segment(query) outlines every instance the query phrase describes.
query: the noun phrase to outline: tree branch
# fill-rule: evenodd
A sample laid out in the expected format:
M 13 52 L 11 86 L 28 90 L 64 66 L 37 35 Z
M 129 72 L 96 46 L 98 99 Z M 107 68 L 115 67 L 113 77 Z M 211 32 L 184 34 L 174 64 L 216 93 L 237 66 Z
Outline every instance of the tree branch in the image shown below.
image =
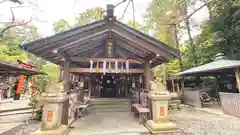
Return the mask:
M 33 20 L 33 17 L 31 17 L 30 20 L 25 22 L 23 21 L 20 22 L 19 20 L 19 22 L 15 21 L 11 24 L 1 30 L 0 34 L 0 38 L 2 38 L 4 36 L 4 32 L 5 32 L 10 29 L 14 27 L 27 25 L 29 23 Z
M 0 0 L 0 4 L 1 4 L 7 1 L 8 0 L 2 0 L 1 2 Z

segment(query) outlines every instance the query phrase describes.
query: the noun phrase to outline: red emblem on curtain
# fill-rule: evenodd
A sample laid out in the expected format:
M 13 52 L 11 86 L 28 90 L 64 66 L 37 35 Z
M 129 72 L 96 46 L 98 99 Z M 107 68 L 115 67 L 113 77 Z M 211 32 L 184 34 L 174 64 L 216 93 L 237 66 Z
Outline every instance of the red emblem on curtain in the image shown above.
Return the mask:
M 164 114 L 164 107 L 160 107 L 160 115 L 163 116 Z

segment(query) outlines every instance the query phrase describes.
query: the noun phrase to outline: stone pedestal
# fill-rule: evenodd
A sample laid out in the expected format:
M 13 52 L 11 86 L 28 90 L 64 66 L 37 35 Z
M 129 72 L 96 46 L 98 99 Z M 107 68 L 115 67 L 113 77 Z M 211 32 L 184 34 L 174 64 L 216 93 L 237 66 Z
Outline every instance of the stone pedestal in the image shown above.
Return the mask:
M 68 97 L 66 92 L 55 92 L 53 93 L 47 92 L 43 93 L 42 93 L 40 97 L 38 97 L 38 101 L 44 105 L 43 109 L 43 113 L 41 127 L 40 129 L 33 133 L 31 134 L 34 135 L 63 135 L 67 132 L 68 128 L 68 125 L 61 125 L 62 118 L 63 106 L 64 102 L 68 101 Z
M 150 91 L 148 95 L 152 102 L 152 112 L 153 120 L 148 120 L 145 125 L 150 131 L 150 132 L 154 133 L 169 132 L 174 132 L 178 129 L 176 125 L 169 122 L 168 113 L 168 100 L 170 99 L 170 95 L 169 92 L 160 92 Z

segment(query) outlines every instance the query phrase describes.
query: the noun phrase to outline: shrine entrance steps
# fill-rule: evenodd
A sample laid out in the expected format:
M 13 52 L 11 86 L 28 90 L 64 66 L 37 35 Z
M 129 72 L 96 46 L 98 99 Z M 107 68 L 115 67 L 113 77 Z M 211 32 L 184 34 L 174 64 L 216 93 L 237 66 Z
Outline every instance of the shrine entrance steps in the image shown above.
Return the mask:
M 89 112 L 92 113 L 109 112 L 129 112 L 131 108 L 129 107 L 131 107 L 129 99 L 125 98 L 98 98 L 94 99 L 91 99 L 90 103 Z
M 121 135 L 140 135 L 140 133 L 145 133 L 149 131 L 142 125 L 138 123 L 137 119 L 134 118 L 133 113 L 130 108 L 130 103 L 128 99 L 104 98 L 96 99 L 94 99 L 90 101 L 90 107 L 88 111 L 88 115 L 84 116 L 84 117 L 77 120 L 72 126 L 73 127 L 70 131 L 68 135 Z

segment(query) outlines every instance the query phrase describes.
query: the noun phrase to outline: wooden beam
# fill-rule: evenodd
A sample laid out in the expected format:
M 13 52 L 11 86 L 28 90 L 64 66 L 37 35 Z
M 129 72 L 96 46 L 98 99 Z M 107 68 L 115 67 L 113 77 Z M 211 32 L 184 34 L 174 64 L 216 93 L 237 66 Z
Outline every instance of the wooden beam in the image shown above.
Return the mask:
M 116 53 L 118 53 L 121 57 L 125 58 L 129 58 L 134 59 L 142 63 L 143 61 L 144 63 L 144 60 L 137 57 L 131 55 L 122 50 L 123 51 L 117 50 L 116 49 Z
M 96 48 L 88 51 L 83 52 L 79 54 L 72 55 L 71 57 L 80 57 L 81 58 L 82 57 L 87 58 L 91 58 L 94 53 L 100 49 Z
M 76 62 L 90 62 L 88 61 L 93 60 L 95 62 L 99 61 L 100 62 L 106 61 L 111 62 L 116 62 L 114 61 L 118 60 L 118 62 L 124 62 L 128 61 L 132 63 L 137 63 L 141 64 L 141 62 L 133 59 L 123 58 L 89 58 L 85 57 L 87 58 L 81 57 L 70 57 L 71 61 Z
M 90 73 L 90 68 L 70 68 L 70 72 L 73 73 Z M 127 73 L 144 73 L 144 70 L 142 69 L 129 69 L 129 72 Z M 94 68 L 92 71 L 92 73 L 103 73 L 103 70 L 101 69 L 98 70 L 100 71 L 96 71 Z M 119 73 L 126 73 L 128 72 L 124 71 L 119 70 Z M 106 73 L 115 73 L 113 72 L 112 72 L 107 70 Z
M 130 51 L 142 56 L 143 57 L 145 57 L 146 53 L 143 52 L 138 50 L 138 49 L 132 47 L 125 44 L 122 44 L 118 43 L 116 44 L 122 47 L 128 49 L 126 50 L 130 50 Z
M 125 44 L 134 48 L 136 48 L 142 52 L 145 53 L 151 53 L 151 51 L 149 51 L 141 47 L 136 44 L 135 44 L 130 41 L 126 40 L 125 41 L 123 37 L 121 40 L 121 37 L 117 35 L 115 36 L 113 36 L 117 39 L 117 43 L 118 42 L 121 44 Z
M 58 48 L 62 49 L 67 50 L 75 48 L 84 48 L 88 46 L 90 45 L 88 44 L 94 44 L 100 42 L 105 38 L 107 37 L 107 34 L 102 34 L 104 35 L 97 36 L 93 38 L 90 40 L 86 40 L 82 41 L 70 46 L 66 47 L 62 47 L 62 46 Z
M 117 50 L 116 49 L 116 53 L 118 53 L 121 57 L 126 58 L 128 58 L 126 54 L 121 51 Z
M 127 55 L 129 57 L 137 60 L 143 62 L 146 60 L 142 58 L 141 58 L 135 53 L 131 52 L 128 50 L 122 47 L 118 46 L 117 45 L 116 49 L 121 51 Z
M 61 48 L 70 47 L 75 44 L 83 41 L 90 40 L 90 39 L 103 34 L 109 31 L 109 30 L 105 28 L 101 28 L 103 29 L 97 32 L 95 32 L 91 34 L 86 36 L 80 37 L 76 40 L 68 43 L 61 46 Z
M 54 52 L 58 57 L 59 58 L 64 59 L 64 61 L 70 61 L 69 56 L 64 52 L 58 49 L 54 49 L 56 50 L 53 50 L 53 54 Z
M 96 57 L 97 56 L 103 52 L 103 50 L 99 50 L 93 54 L 92 57 Z
M 140 38 L 134 35 L 130 34 L 130 33 L 125 31 L 117 26 L 113 26 L 112 29 L 113 32 L 127 39 L 136 44 L 137 44 L 143 48 L 144 48 L 150 51 L 160 55 L 161 56 L 165 57 L 167 59 L 172 59 L 173 57 L 173 55 L 169 53 L 164 50 L 163 50 L 148 42 L 147 41 Z
M 99 43 L 90 45 L 87 45 L 89 46 L 85 48 L 73 49 L 69 50 L 68 53 L 69 54 L 72 56 L 79 54 L 80 55 L 82 53 L 90 50 L 90 51 L 95 48 L 101 45 L 102 44 L 100 41 Z

